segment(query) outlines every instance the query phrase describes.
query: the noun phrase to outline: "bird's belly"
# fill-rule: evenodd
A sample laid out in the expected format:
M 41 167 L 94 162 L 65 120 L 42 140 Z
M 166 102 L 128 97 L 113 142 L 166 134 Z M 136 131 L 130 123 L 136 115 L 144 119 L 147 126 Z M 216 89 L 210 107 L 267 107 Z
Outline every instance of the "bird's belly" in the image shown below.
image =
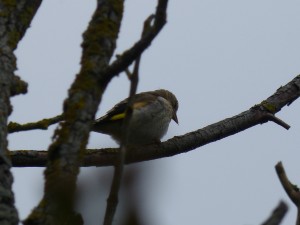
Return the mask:
M 168 129 L 169 125 L 171 119 L 161 115 L 158 113 L 156 114 L 148 114 L 149 118 L 139 118 L 138 116 L 132 117 L 128 130 L 128 142 L 130 143 L 141 144 L 147 144 L 157 142 L 159 142 L 161 138 L 165 135 Z M 137 119 L 132 119 L 135 118 Z

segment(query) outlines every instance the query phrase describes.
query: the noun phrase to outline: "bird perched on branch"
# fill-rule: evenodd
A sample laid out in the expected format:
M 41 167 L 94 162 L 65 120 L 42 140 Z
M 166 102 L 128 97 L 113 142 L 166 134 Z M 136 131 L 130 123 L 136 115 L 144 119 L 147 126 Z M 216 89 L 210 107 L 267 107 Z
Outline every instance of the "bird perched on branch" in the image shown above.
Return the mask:
M 142 145 L 160 142 L 160 140 L 166 133 L 172 118 L 177 124 L 178 121 L 176 113 L 178 109 L 178 102 L 174 94 L 166 90 L 161 89 L 137 94 L 133 97 L 132 114 L 127 129 L 127 143 L 133 145 Z M 121 142 L 122 132 L 122 126 L 126 113 L 128 98 L 117 104 L 103 116 L 95 121 L 92 128 L 92 131 L 107 134 L 119 143 Z

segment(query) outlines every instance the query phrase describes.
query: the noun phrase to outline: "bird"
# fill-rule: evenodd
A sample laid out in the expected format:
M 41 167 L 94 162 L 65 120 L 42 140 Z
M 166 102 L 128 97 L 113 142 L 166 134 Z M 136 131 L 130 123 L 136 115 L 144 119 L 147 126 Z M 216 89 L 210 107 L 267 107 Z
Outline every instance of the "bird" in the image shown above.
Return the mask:
M 129 145 L 145 145 L 155 143 L 160 143 L 161 138 L 166 134 L 171 120 L 175 121 L 178 124 L 177 112 L 178 108 L 178 100 L 174 94 L 167 90 L 161 89 L 158 90 L 139 93 L 133 96 L 131 117 L 126 131 L 126 143 Z M 119 144 L 121 143 L 122 135 L 122 126 L 126 113 L 128 98 L 127 98 L 117 104 L 103 116 L 96 120 L 95 120 L 91 130 L 97 132 L 109 135 Z

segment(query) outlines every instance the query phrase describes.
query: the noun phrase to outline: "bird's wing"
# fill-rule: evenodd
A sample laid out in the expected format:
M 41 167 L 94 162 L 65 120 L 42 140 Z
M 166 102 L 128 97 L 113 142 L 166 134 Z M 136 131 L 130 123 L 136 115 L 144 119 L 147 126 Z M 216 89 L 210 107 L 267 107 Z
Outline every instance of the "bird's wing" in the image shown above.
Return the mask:
M 104 123 L 114 121 L 119 121 L 125 118 L 125 113 L 128 101 L 128 98 L 127 98 L 116 105 L 110 110 L 102 117 L 96 120 L 96 123 Z M 138 94 L 134 96 L 133 102 L 133 106 L 132 106 L 134 110 L 137 109 L 141 108 L 152 103 L 156 100 L 156 96 L 150 94 L 148 95 L 144 95 Z

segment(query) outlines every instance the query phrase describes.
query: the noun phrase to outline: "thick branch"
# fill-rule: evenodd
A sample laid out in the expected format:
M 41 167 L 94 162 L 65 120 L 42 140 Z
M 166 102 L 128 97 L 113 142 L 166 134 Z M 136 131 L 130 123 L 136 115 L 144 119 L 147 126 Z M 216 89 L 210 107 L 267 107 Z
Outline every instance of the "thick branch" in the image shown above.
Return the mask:
M 190 151 L 207 144 L 237 133 L 254 126 L 260 124 L 267 122 L 270 118 L 269 114 L 272 108 L 272 113 L 275 113 L 281 110 L 287 104 L 299 97 L 300 77 L 299 75 L 288 84 L 280 88 L 271 96 L 260 104 L 256 105 L 248 110 L 238 115 L 221 121 L 198 130 L 188 133 L 184 135 L 175 137 L 167 141 L 160 144 L 145 146 L 141 149 L 132 149 L 128 150 L 125 163 L 129 163 L 138 162 L 171 156 Z M 113 165 L 118 153 L 118 149 L 102 149 L 87 151 L 82 166 L 106 166 Z M 29 150 L 28 154 L 24 151 L 16 151 L 11 153 L 12 157 L 13 166 L 21 167 L 30 166 L 44 166 L 47 152 L 39 152 L 37 156 L 41 157 L 39 161 Z M 265 108 L 269 105 L 268 109 Z
M 76 185 L 76 181 L 82 156 L 84 155 L 84 150 L 87 143 L 90 129 L 103 93 L 108 83 L 112 77 L 103 77 L 103 70 L 107 67 L 115 49 L 123 13 L 124 0 L 99 0 L 96 9 L 87 29 L 83 36 L 83 51 L 81 61 L 81 69 L 70 89 L 68 98 L 65 100 L 64 105 L 63 121 L 55 132 L 54 137 L 54 141 L 50 146 L 48 151 L 49 155 L 45 172 L 45 185 L 44 196 L 40 203 L 26 220 L 24 224 L 29 225 L 33 224 L 37 225 L 41 224 L 70 224 L 79 225 L 83 224 L 81 216 L 73 210 Z
M 26 92 L 27 84 L 18 77 L 16 77 L 14 73 L 16 69 L 16 59 L 13 52 L 27 29 L 40 4 L 40 0 L 38 1 L 33 0 L 7 1 L 1 0 L 0 3 L 0 69 L 0 115 L 0 182 L 1 186 L 0 191 L 0 206 L 1 210 L 0 217 L 1 224 L 9 224 L 11 225 L 18 224 L 19 220 L 17 211 L 14 205 L 14 196 L 12 190 L 12 184 L 13 178 L 10 170 L 11 164 L 8 156 L 7 158 L 7 125 L 8 117 L 12 110 L 10 103 L 10 97 L 17 94 Z

